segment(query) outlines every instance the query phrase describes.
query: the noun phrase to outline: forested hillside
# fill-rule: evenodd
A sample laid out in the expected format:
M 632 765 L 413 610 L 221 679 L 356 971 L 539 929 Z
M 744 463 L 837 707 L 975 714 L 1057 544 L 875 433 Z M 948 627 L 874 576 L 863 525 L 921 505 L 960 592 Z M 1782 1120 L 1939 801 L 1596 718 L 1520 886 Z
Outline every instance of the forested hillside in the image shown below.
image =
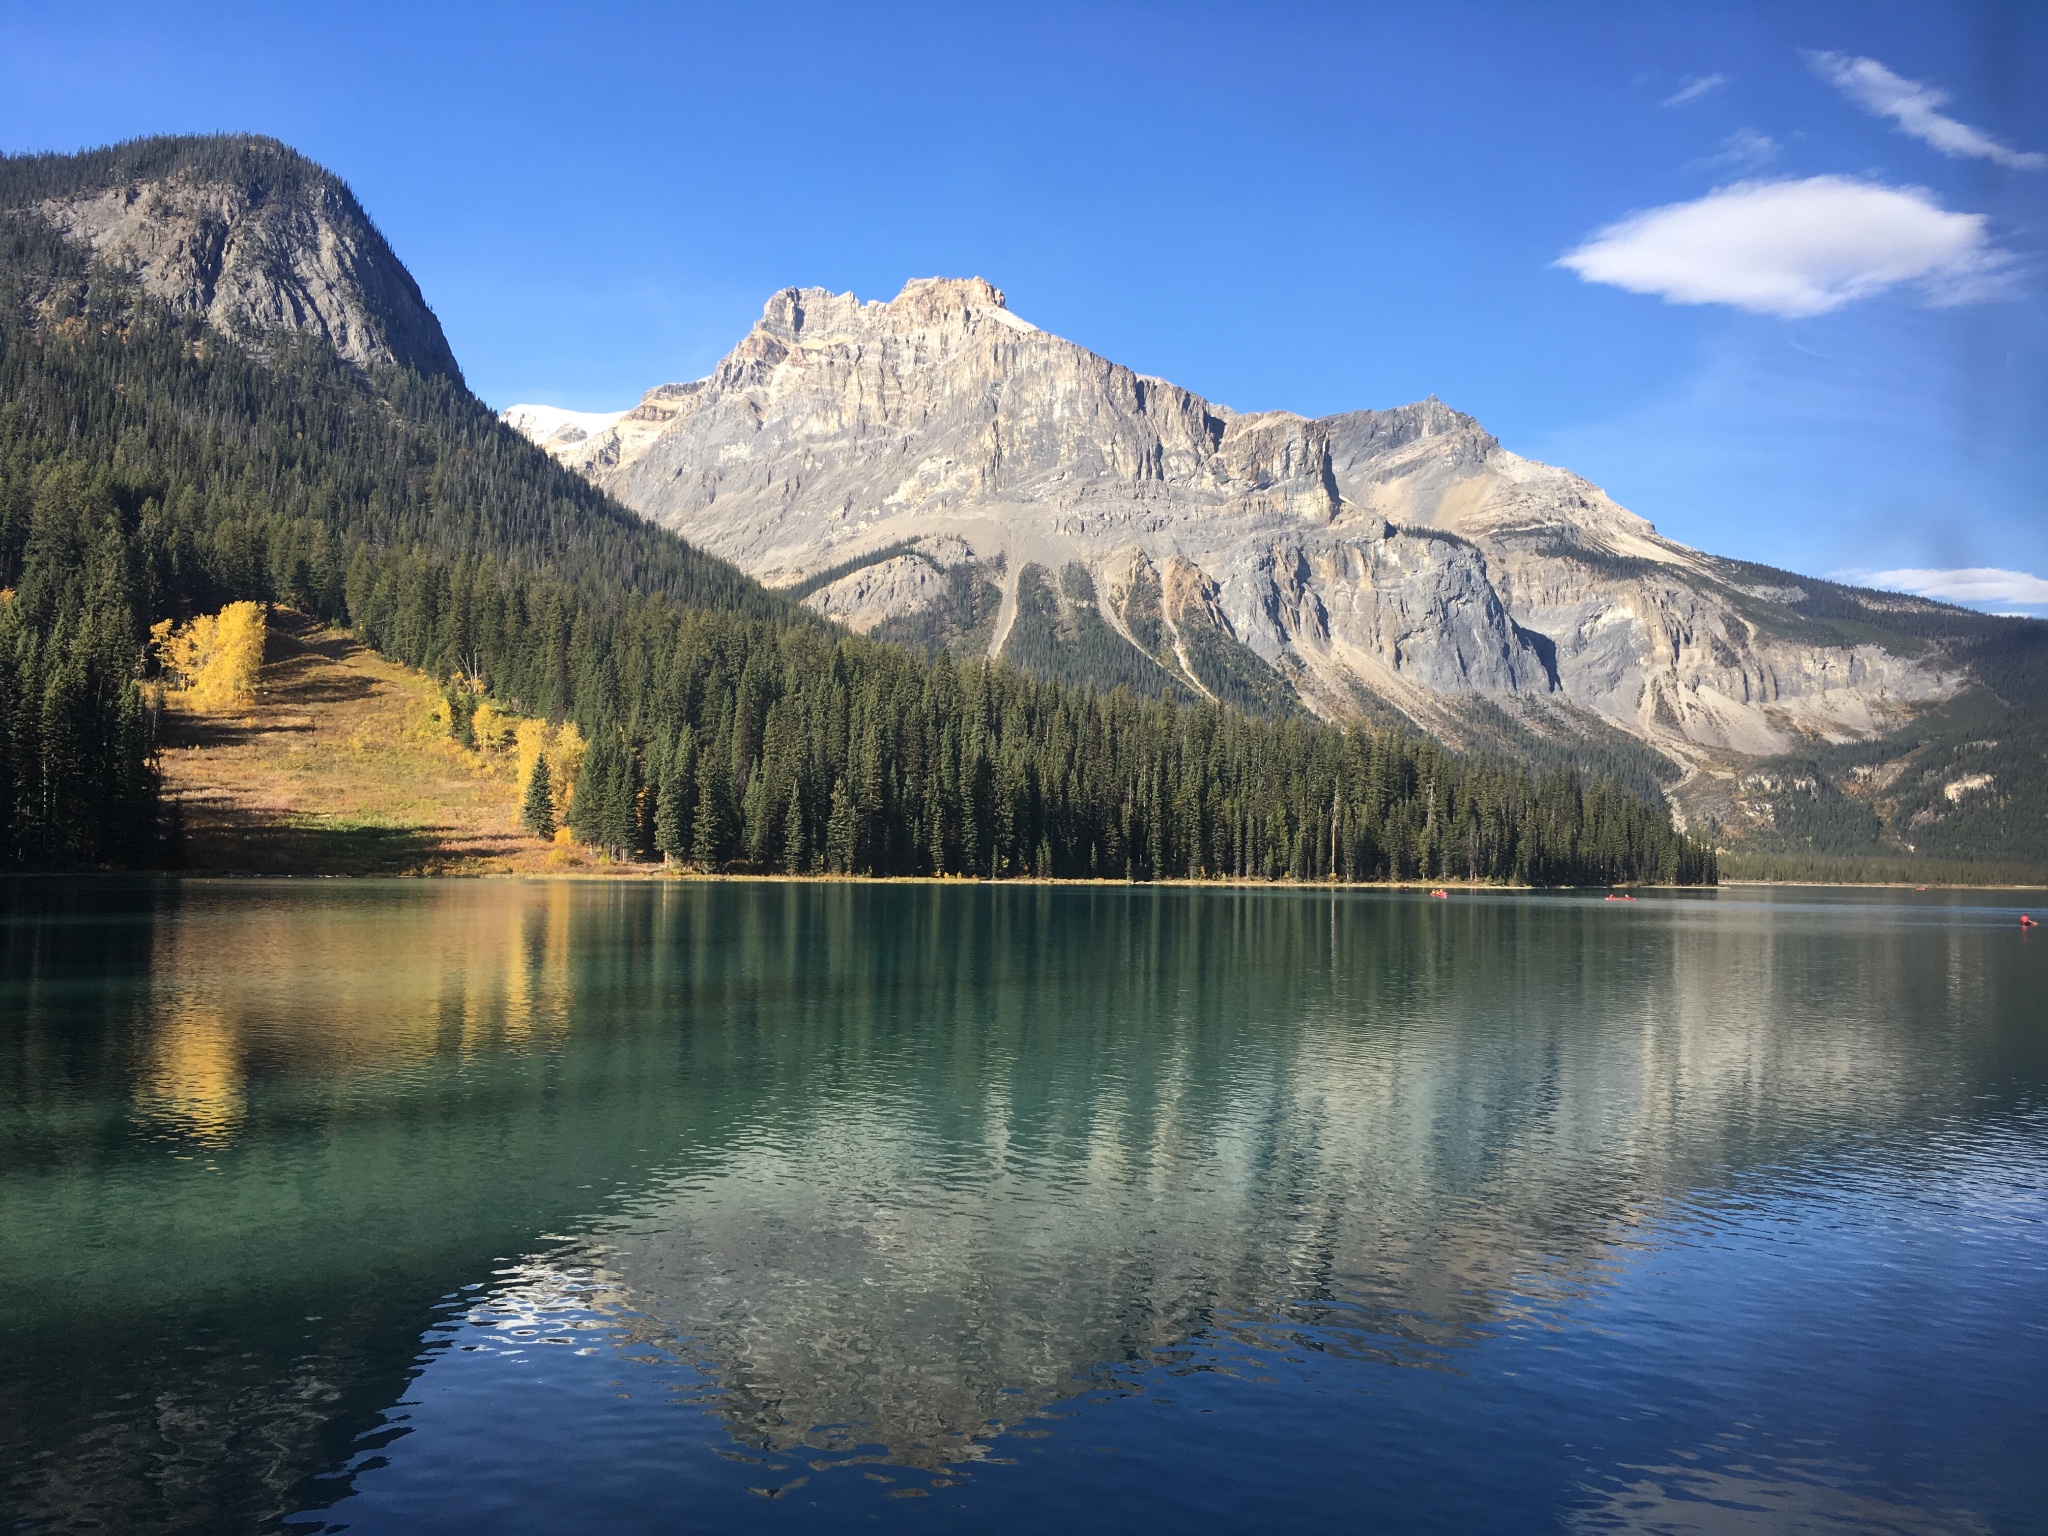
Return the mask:
M 626 857 L 663 852 L 710 867 L 892 873 L 1482 878 L 1554 882 L 1712 879 L 1713 857 L 1674 832 L 1664 811 L 1606 784 L 1455 757 L 1409 735 L 1257 721 L 1226 708 L 1095 694 L 847 635 L 628 512 L 515 436 L 447 374 L 344 361 L 326 342 L 287 332 L 236 338 L 170 307 L 60 234 L 34 207 L 61 178 L 44 157 L 0 166 L 0 800 L 0 859 L 30 866 L 153 862 L 161 857 L 145 639 L 149 624 L 243 599 L 278 602 L 353 628 L 379 650 L 447 681 L 456 702 L 486 693 L 525 713 L 576 721 L 590 744 L 571 817 L 580 833 Z M 92 162 L 90 175 L 263 174 L 325 175 L 265 140 L 200 140 Z

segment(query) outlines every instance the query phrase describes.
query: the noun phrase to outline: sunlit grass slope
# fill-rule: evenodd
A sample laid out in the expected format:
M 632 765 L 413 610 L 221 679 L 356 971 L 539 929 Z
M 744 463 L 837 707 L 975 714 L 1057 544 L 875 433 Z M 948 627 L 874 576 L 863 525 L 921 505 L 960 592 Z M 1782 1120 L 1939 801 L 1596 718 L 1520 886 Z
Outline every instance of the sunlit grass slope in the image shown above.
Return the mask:
M 516 752 L 471 751 L 451 738 L 442 690 L 427 675 L 387 661 L 346 633 L 283 609 L 272 617 L 266 654 L 253 702 L 237 710 L 204 712 L 178 692 L 167 695 L 162 761 L 166 790 L 181 808 L 184 829 L 183 868 L 189 872 L 320 875 L 536 873 L 598 868 L 567 847 L 542 843 L 520 831 Z

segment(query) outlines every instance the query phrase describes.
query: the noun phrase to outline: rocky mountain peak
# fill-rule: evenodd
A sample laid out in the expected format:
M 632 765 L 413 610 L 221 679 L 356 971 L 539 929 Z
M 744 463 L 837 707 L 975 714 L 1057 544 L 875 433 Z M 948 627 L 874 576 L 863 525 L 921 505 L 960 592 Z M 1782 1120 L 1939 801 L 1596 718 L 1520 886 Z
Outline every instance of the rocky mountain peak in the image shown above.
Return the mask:
M 1032 332 L 1037 329 L 1008 311 L 1004 293 L 980 277 L 964 279 L 932 278 L 910 280 L 892 301 L 863 301 L 851 292 L 835 294 L 824 288 L 787 288 L 770 297 L 754 333 L 784 345 L 822 346 L 859 335 L 931 328 L 972 329 L 977 320 L 993 320 L 1003 331 Z
M 931 322 L 969 315 L 978 310 L 998 310 L 1007 313 L 1006 295 L 980 276 L 966 279 L 933 278 L 909 280 L 888 307 L 909 317 Z
M 785 342 L 795 342 L 841 332 L 859 323 L 862 305 L 853 293 L 835 294 L 824 288 L 792 288 L 779 291 L 769 299 L 755 328 L 757 332 Z
M 460 380 L 460 372 L 442 330 L 416 284 L 344 182 L 274 140 L 250 136 L 143 139 L 77 156 L 16 156 L 0 160 L 0 206 L 37 212 L 101 262 L 130 270 L 145 291 L 180 315 L 199 315 L 229 334 L 253 337 L 288 329 L 317 336 L 359 366 L 395 364 Z
M 1475 419 L 1436 398 L 1312 419 L 1288 411 L 1234 412 L 1029 325 L 985 279 L 914 279 L 888 302 L 800 287 L 778 292 L 740 345 L 703 381 L 654 389 L 610 427 L 578 438 L 552 418 L 515 408 L 506 418 L 635 509 L 770 583 L 800 586 L 812 607 L 874 634 L 1014 660 L 1054 676 L 1344 716 L 1395 711 L 1456 740 L 1474 699 L 1497 701 L 1542 733 L 1624 730 L 1685 761 L 1709 751 L 1772 752 L 1803 739 L 1864 736 L 1956 685 L 1939 666 L 1757 624 L 1715 561 L 1669 541 L 1581 476 L 1510 453 Z
M 1421 401 L 1385 410 L 1358 410 L 1320 418 L 1332 442 L 1333 460 L 1341 478 L 1358 472 L 1374 462 L 1397 456 L 1421 453 L 1455 460 L 1465 467 L 1477 467 L 1501 449 L 1498 441 L 1471 416 L 1451 408 L 1432 393 Z

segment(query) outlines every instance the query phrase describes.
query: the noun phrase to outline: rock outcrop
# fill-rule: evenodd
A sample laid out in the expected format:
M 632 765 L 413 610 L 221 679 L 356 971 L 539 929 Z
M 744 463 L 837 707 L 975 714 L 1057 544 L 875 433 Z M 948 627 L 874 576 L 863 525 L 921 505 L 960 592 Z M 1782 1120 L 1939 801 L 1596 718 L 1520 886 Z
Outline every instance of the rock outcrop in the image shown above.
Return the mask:
M 843 572 L 808 595 L 814 607 L 868 631 L 934 609 L 963 555 L 1002 598 L 994 625 L 949 636 L 1006 655 L 1019 598 L 1082 606 L 1189 692 L 1211 696 L 1288 695 L 1326 717 L 1393 709 L 1455 738 L 1462 706 L 1482 698 L 1532 718 L 1605 723 L 1686 761 L 1873 734 L 1961 685 L 1958 671 L 1924 648 L 1853 642 L 1802 621 L 1799 587 L 1761 584 L 1743 568 L 1672 542 L 1579 476 L 1511 454 L 1473 420 L 1438 401 L 1313 419 L 1282 411 L 1243 414 L 1117 365 L 1015 317 L 985 280 L 914 280 L 889 303 L 813 289 L 785 289 L 708 379 L 660 387 L 601 431 L 527 433 L 638 511 L 775 585 Z
M 439 324 L 412 278 L 343 182 L 274 141 L 255 137 L 144 141 L 86 155 L 62 157 L 71 174 L 35 204 L 44 217 L 104 262 L 132 270 L 143 290 L 180 314 L 198 314 L 231 335 L 257 336 L 285 329 L 313 334 L 358 365 L 394 364 L 459 379 L 461 374 Z

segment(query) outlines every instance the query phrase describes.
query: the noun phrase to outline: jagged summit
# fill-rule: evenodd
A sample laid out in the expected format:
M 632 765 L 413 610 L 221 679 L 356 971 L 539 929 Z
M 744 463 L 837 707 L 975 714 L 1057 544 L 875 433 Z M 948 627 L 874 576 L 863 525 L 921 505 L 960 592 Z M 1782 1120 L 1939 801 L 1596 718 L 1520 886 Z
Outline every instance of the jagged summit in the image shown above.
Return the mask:
M 1475 461 L 1498 449 L 1500 445 L 1473 417 L 1448 406 L 1432 393 L 1421 401 L 1384 410 L 1355 410 L 1319 418 L 1333 437 L 1344 442 L 1343 462 L 1348 466 L 1370 457 L 1394 452 L 1424 440 L 1454 438 L 1469 446 Z
M 982 311 L 1000 311 L 1013 328 L 1036 329 L 1008 312 L 1006 294 L 979 276 L 962 279 L 939 277 L 908 279 L 894 299 L 861 301 L 853 293 L 835 294 L 820 288 L 789 288 L 771 298 L 764 312 L 764 324 L 776 324 L 779 317 L 790 316 L 794 326 L 805 324 L 803 311 L 838 313 L 838 307 L 849 305 L 862 310 L 883 310 L 932 325 L 952 320 L 965 320 Z
M 1475 699 L 1501 704 L 1548 731 L 1624 730 L 1683 760 L 1873 734 L 1959 686 L 1941 658 L 1823 636 L 1729 565 L 1670 541 L 1581 476 L 1512 454 L 1474 418 L 1438 400 L 1310 418 L 1286 411 L 1238 412 L 1126 368 L 1012 315 L 1001 291 L 980 277 L 914 279 L 887 302 L 813 288 L 785 288 L 708 378 L 656 388 L 606 430 L 527 433 L 635 509 L 771 583 L 798 587 L 815 608 L 879 635 L 1007 657 L 1053 675 L 1275 708 L 1292 701 L 1327 716 L 1397 712 L 1455 738 Z
M 359 366 L 394 364 L 460 380 L 460 371 L 440 326 L 413 279 L 342 180 L 273 139 L 242 135 L 144 138 L 83 154 L 0 156 L 0 207 L 39 214 L 106 263 L 133 271 L 144 290 L 180 314 L 198 314 L 230 334 L 255 335 L 290 329 L 316 335 Z

